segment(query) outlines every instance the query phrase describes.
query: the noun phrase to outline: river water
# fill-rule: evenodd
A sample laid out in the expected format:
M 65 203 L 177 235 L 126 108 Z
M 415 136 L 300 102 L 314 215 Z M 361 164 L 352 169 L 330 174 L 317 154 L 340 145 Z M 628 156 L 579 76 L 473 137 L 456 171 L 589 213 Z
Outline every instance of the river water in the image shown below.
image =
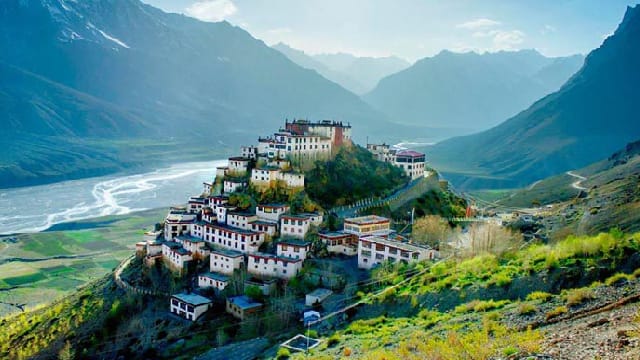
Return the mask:
M 200 194 L 203 189 L 202 183 L 214 181 L 216 167 L 226 165 L 227 160 L 213 160 L 215 161 L 183 163 L 145 173 L 130 175 L 114 175 L 61 182 L 52 184 L 11 189 L 0 189 L 0 234 L 5 234 L 42 231 L 56 224 L 69 221 L 86 219 L 108 215 L 122 215 L 137 211 L 186 203 L 189 196 Z

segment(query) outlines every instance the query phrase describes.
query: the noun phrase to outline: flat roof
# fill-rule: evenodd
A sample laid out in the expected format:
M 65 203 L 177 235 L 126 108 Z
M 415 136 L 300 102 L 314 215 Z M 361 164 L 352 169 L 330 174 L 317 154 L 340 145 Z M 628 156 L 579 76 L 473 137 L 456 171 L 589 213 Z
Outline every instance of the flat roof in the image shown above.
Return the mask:
M 294 239 L 283 239 L 279 241 L 278 241 L 276 245 L 282 244 L 286 245 L 299 246 L 307 246 L 311 244 L 311 243 L 306 241 Z
M 396 152 L 396 156 L 404 156 L 415 157 L 419 157 L 426 156 L 424 155 L 426 154 L 411 150 L 401 150 Z
M 374 243 L 378 243 L 403 250 L 410 251 L 419 251 L 419 252 L 427 250 L 432 250 L 432 248 L 415 244 L 393 240 L 383 238 L 374 236 L 364 237 L 360 238 L 360 241 L 365 241 Z
M 306 295 L 311 296 L 320 297 L 320 298 L 328 296 L 334 293 L 331 290 L 323 288 L 318 288 Z
M 206 304 L 208 304 L 212 302 L 211 300 L 205 297 L 201 296 L 197 294 L 189 293 L 191 294 L 182 293 L 178 293 L 180 294 L 175 294 L 171 296 L 183 302 L 196 306 Z
M 163 243 L 163 245 L 165 245 L 170 248 L 182 248 L 182 246 L 181 244 L 174 241 L 168 241 Z
M 250 159 L 245 157 L 239 156 L 235 156 L 233 157 L 229 157 L 228 160 L 233 161 L 240 161 L 249 162 L 250 160 Z
M 373 224 L 385 222 L 390 222 L 390 219 L 383 217 L 375 215 L 369 215 L 365 216 L 351 218 L 347 218 L 343 221 L 346 223 L 351 223 L 360 225 Z
M 238 251 L 227 249 L 213 249 L 215 250 L 211 250 L 211 254 L 216 254 L 225 256 L 230 257 L 239 257 L 244 256 L 244 254 Z
M 231 297 L 226 300 L 238 306 L 242 309 L 245 310 L 262 307 L 264 305 L 261 303 L 257 302 L 245 295 L 240 295 L 242 296 Z
M 176 236 L 175 239 L 182 241 L 199 243 L 200 242 L 206 242 L 202 239 L 201 239 L 188 235 L 178 235 L 180 236 Z
M 303 260 L 298 258 L 298 259 L 285 256 L 280 256 L 273 254 L 264 253 L 258 252 L 254 252 L 256 253 L 252 253 L 246 254 L 250 257 L 256 257 L 269 259 L 280 260 L 288 262 L 300 262 Z
M 341 231 L 336 231 L 332 232 L 326 232 L 317 234 L 321 237 L 333 238 L 336 237 L 343 237 L 350 236 L 348 237 L 354 236 L 354 234 L 348 233 Z
M 219 281 L 227 282 L 229 279 L 229 277 L 225 275 L 217 273 L 209 272 L 198 275 L 200 276 L 210 278 Z
M 269 203 L 267 204 L 259 204 L 256 206 L 260 207 L 263 206 L 261 207 L 279 208 L 289 207 L 289 205 L 288 204 L 280 203 Z
M 211 223 L 213 224 L 209 224 L 205 225 L 211 227 L 220 229 L 246 235 L 255 235 L 259 233 L 249 230 L 247 230 L 230 226 L 225 224 L 215 223 Z

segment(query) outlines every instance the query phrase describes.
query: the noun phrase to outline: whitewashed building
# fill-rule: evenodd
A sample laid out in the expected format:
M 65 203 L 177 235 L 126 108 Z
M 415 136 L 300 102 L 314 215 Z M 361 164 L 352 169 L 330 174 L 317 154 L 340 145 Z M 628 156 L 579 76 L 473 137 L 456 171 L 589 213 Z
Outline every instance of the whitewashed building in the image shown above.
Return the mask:
M 393 263 L 400 262 L 404 262 L 408 263 L 425 260 L 432 260 L 438 257 L 437 251 L 431 248 L 403 242 L 391 240 L 380 237 L 371 236 L 360 238 L 358 244 L 358 268 L 368 269 L 388 261 Z
M 197 214 L 191 213 L 184 207 L 171 207 L 166 217 L 165 216 L 164 234 L 165 240 L 169 241 L 174 239 L 177 236 L 189 233 L 190 228 L 192 223 L 196 222 Z
M 402 150 L 396 152 L 395 157 L 395 165 L 403 169 L 406 175 L 410 177 L 413 180 L 424 177 L 425 169 L 425 154 L 411 150 Z
M 278 256 L 291 258 L 305 260 L 307 256 L 307 254 L 311 249 L 311 244 L 310 242 L 294 240 L 289 240 L 285 239 L 280 241 L 276 245 L 276 252 Z
M 214 288 L 219 291 L 224 290 L 229 283 L 230 280 L 228 276 L 216 273 L 206 273 L 198 275 L 198 288 Z
M 318 233 L 319 237 L 323 243 L 327 246 L 327 251 L 332 254 L 340 254 L 348 256 L 352 256 L 357 255 L 358 245 L 358 236 L 353 234 L 337 231 L 339 232 L 332 232 Z
M 244 253 L 249 252 L 256 252 L 265 239 L 265 234 L 247 230 L 231 227 L 225 224 L 207 224 L 205 227 L 205 241 L 209 242 L 222 248 L 239 251 Z
M 246 175 L 248 170 L 251 159 L 244 157 L 230 157 L 228 160 L 228 171 L 227 175 L 234 176 L 242 176 Z
M 266 220 L 264 221 L 279 222 L 280 216 L 288 212 L 291 208 L 286 204 L 259 204 L 256 208 L 256 213 L 259 219 Z
M 212 304 L 212 300 L 196 294 L 179 293 L 171 296 L 170 303 L 170 312 L 191 321 L 195 321 L 203 315 L 205 314 Z
M 225 194 L 230 194 L 243 189 L 247 186 L 247 184 L 244 180 L 238 179 L 225 179 L 223 183 L 223 190 Z
M 232 205 L 226 204 L 223 204 L 219 205 L 214 205 L 213 209 L 216 214 L 216 221 L 220 224 L 226 224 L 227 222 L 227 214 L 230 212 L 237 210 L 237 207 Z
M 371 235 L 386 236 L 391 233 L 390 223 L 390 219 L 375 215 L 364 216 L 351 218 L 346 218 L 344 221 L 344 232 L 346 233 L 353 234 L 359 237 Z
M 256 146 L 242 146 L 241 149 L 241 156 L 244 158 L 252 159 L 253 160 L 257 159 L 258 155 L 258 147 Z
M 311 225 L 311 219 L 306 216 L 302 216 L 286 214 L 281 216 L 280 221 L 280 233 L 282 237 L 289 237 L 301 239 L 304 239 Z
M 251 230 L 255 232 L 263 233 L 271 237 L 275 236 L 277 232 L 277 223 L 273 223 L 268 221 L 257 220 L 250 223 L 250 230 Z
M 232 275 L 234 272 L 234 270 L 239 270 L 243 268 L 244 264 L 244 254 L 238 251 L 228 250 L 212 250 L 210 254 L 210 271 L 227 275 Z
M 171 267 L 175 269 L 180 271 L 184 269 L 187 263 L 193 259 L 191 252 L 183 248 L 182 245 L 176 242 L 165 242 L 162 246 L 162 255 L 164 260 L 169 263 Z
M 252 228 L 251 223 L 258 220 L 258 215 L 244 212 L 233 212 L 229 212 L 226 217 L 226 224 L 233 227 L 240 228 L 245 230 L 249 230 Z
M 295 277 L 302 268 L 303 263 L 303 259 L 296 259 L 278 256 L 272 254 L 258 253 L 250 253 L 248 256 L 247 272 L 253 275 L 261 277 L 274 277 L 288 279 Z
M 189 236 L 182 235 L 175 238 L 175 242 L 181 244 L 184 249 L 192 253 L 193 256 L 198 255 L 201 259 L 209 255 L 209 250 L 206 246 L 206 244 L 204 240 L 200 238 Z

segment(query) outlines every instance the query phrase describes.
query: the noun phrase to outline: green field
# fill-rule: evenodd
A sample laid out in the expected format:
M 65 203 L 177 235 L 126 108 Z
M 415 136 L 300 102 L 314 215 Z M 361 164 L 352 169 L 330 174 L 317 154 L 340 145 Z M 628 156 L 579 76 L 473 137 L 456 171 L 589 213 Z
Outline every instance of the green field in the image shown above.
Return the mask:
M 27 308 L 43 305 L 63 296 L 92 280 L 99 278 L 112 271 L 120 261 L 132 253 L 135 243 L 141 240 L 143 232 L 149 229 L 163 218 L 166 209 L 158 209 L 122 216 L 112 216 L 65 224 L 59 227 L 67 230 L 45 232 L 7 237 L 0 237 L 0 317 L 20 310 L 12 304 L 25 304 Z M 107 222 L 110 226 L 100 226 Z M 83 230 L 72 230 L 80 227 Z

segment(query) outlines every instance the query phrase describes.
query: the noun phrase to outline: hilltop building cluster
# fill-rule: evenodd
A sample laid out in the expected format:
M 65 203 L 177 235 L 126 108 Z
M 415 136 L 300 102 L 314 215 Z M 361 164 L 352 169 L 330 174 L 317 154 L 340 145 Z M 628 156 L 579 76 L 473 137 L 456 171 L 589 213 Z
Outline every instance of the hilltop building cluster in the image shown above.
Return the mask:
M 295 120 L 268 138 L 260 138 L 257 146 L 245 146 L 241 148 L 242 156 L 229 158 L 227 166 L 216 168 L 216 181 L 204 184 L 203 194 L 189 198 L 186 205 L 171 207 L 159 229 L 145 233 L 144 240 L 136 245 L 137 253 L 148 267 L 160 262 L 175 273 L 184 274 L 196 267 L 200 269 L 194 280 L 198 288 L 197 293 L 174 294 L 170 300 L 170 312 L 194 322 L 214 304 L 207 296 L 212 293 L 217 297 L 225 297 L 227 312 L 241 320 L 263 309 L 263 304 L 245 295 L 230 296 L 239 293 L 238 288 L 249 286 L 256 286 L 264 296 L 271 295 L 279 282 L 286 282 L 299 275 L 305 262 L 313 252 L 308 233 L 317 234 L 317 244 L 325 248 L 330 255 L 358 256 L 358 268 L 369 269 L 384 262 L 411 262 L 436 258 L 438 254 L 435 250 L 410 243 L 392 231 L 390 219 L 373 215 L 345 219 L 343 229 L 339 231 L 326 231 L 323 212 L 293 213 L 288 203 L 260 203 L 249 209 L 241 209 L 230 200 L 235 192 L 241 191 L 248 185 L 259 191 L 276 186 L 290 192 L 304 187 L 304 175 L 290 169 L 305 162 L 330 158 L 337 148 L 351 143 L 351 127 L 338 122 L 324 121 L 314 123 L 303 120 Z M 332 292 L 323 288 L 309 295 L 310 301 L 322 301 Z M 235 285 L 239 278 L 243 282 L 240 287 Z M 234 282 L 233 291 L 226 291 Z
M 377 160 L 395 165 L 403 170 L 407 176 L 413 180 L 421 178 L 425 175 L 426 167 L 425 154 L 416 151 L 403 149 L 395 149 L 390 145 L 384 144 L 367 144 L 367 149 L 375 156 Z

